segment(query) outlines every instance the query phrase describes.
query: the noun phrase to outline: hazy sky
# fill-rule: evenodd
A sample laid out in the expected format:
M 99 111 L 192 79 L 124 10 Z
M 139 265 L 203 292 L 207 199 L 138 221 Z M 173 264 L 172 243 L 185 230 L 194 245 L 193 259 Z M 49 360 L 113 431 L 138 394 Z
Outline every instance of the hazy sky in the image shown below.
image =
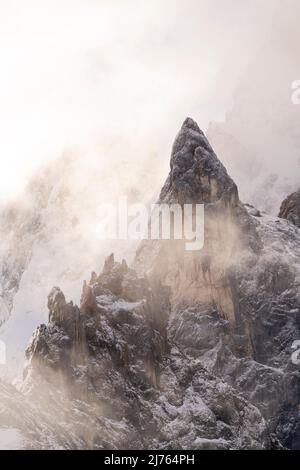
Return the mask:
M 222 116 L 240 73 L 258 45 L 267 39 L 277 6 L 276 0 L 91 0 L 0 0 L 0 197 L 4 198 L 16 193 L 40 164 L 59 155 L 67 147 L 80 147 L 82 152 L 89 152 L 96 144 L 100 159 L 109 159 L 109 152 L 101 150 L 101 142 L 121 138 L 139 142 L 139 148 L 147 148 L 150 142 L 158 153 L 164 153 L 170 146 L 179 126 L 187 115 L 192 115 L 205 129 L 210 119 Z M 144 155 L 132 155 L 133 159 Z

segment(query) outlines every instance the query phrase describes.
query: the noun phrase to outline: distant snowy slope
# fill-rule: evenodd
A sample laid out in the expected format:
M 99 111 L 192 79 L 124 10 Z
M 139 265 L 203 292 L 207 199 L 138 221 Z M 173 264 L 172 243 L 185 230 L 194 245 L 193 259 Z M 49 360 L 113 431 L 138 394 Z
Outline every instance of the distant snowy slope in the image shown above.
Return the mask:
M 52 286 L 58 284 L 62 286 L 67 296 L 78 302 L 77 293 L 80 291 L 83 279 L 89 280 L 91 267 L 101 266 L 105 255 L 114 247 L 115 253 L 129 260 L 133 257 L 136 242 L 100 240 L 97 233 L 97 207 L 104 202 L 116 204 L 120 195 L 127 196 L 128 201 L 147 202 L 155 193 L 156 169 L 158 161 L 154 156 L 148 160 L 119 161 L 119 166 L 112 170 L 113 160 L 102 160 L 96 157 L 87 159 L 85 155 L 67 154 L 51 163 L 33 178 L 21 200 L 2 208 L 0 214 L 0 339 L 6 342 L 8 363 L 6 368 L 0 367 L 0 374 L 12 376 L 22 370 L 24 351 L 33 330 L 38 324 L 47 320 L 45 300 Z

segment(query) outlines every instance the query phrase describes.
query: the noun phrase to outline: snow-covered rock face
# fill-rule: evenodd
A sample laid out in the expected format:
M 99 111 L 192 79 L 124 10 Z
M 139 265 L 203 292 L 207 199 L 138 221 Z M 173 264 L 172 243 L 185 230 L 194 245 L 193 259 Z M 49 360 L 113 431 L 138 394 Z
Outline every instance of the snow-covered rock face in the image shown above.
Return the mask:
M 270 446 L 270 438 L 267 432 L 266 422 L 258 410 L 227 384 L 208 372 L 199 361 L 182 353 L 176 342 L 168 339 L 167 323 L 170 313 L 169 289 L 160 285 L 157 281 L 140 277 L 124 263 L 117 263 L 111 255 L 107 260 L 100 276 L 93 274 L 90 284 L 84 284 L 80 310 L 71 303 L 67 304 L 64 295 L 58 288 L 54 288 L 49 295 L 50 324 L 39 326 L 26 352 L 27 362 L 22 389 L 40 407 L 44 402 L 57 415 L 62 408 L 60 423 L 67 420 L 70 439 L 67 447 L 73 447 L 75 441 L 80 448 L 102 448 L 121 449 L 125 448 L 228 449 L 263 449 Z M 63 436 L 58 428 L 56 439 L 58 445 L 63 445 Z
M 26 352 L 26 362 L 21 390 L 29 404 L 34 402 L 41 421 L 54 441 L 42 438 L 44 430 L 39 428 L 34 438 L 36 447 L 91 448 L 259 449 L 283 446 L 300 449 L 299 417 L 300 385 L 299 367 L 291 361 L 293 341 L 300 339 L 300 232 L 298 227 L 283 219 L 272 217 L 240 202 L 236 186 L 215 154 L 195 122 L 189 119 L 184 122 L 173 147 L 170 174 L 161 192 L 160 202 L 182 204 L 186 201 L 205 204 L 205 232 L 204 249 L 200 252 L 186 253 L 182 241 L 144 241 L 137 250 L 133 270 L 126 262 L 116 263 L 113 254 L 107 258 L 100 276 L 93 272 L 89 283 L 84 283 L 79 307 L 68 301 L 58 286 L 52 289 L 48 298 L 49 320 L 35 331 Z M 10 426 L 24 437 L 24 429 L 15 420 Z M 6 426 L 7 416 L 0 412 L 0 425 Z M 59 426 L 52 425 L 59 415 Z
M 196 123 L 191 118 L 187 118 L 183 124 L 181 129 L 177 136 L 173 145 L 170 164 L 171 170 L 168 178 L 160 194 L 160 203 L 180 203 L 178 204 L 216 202 L 219 200 L 226 200 L 234 204 L 238 202 L 237 188 L 235 184 L 228 175 L 226 170 L 214 153 L 207 139 Z

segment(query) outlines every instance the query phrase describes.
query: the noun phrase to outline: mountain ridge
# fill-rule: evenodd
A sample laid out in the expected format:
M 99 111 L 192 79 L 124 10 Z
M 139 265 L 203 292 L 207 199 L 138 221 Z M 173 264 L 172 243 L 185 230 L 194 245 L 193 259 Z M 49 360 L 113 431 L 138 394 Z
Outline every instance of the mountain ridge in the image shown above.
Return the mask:
M 170 173 L 160 195 L 160 203 L 205 203 L 205 240 L 202 252 L 187 253 L 181 240 L 145 240 L 138 249 L 132 267 L 125 262 L 116 262 L 113 255 L 108 256 L 101 274 L 92 273 L 90 282 L 83 285 L 80 308 L 67 301 L 59 288 L 54 288 L 48 297 L 49 321 L 36 330 L 27 349 L 22 393 L 42 411 L 46 402 L 50 416 L 62 415 L 62 429 L 68 428 L 70 440 L 66 442 L 58 428 L 54 447 L 119 449 L 123 448 L 190 449 L 241 449 L 300 448 L 300 419 L 298 410 L 300 377 L 298 367 L 291 362 L 291 348 L 293 341 L 300 338 L 300 269 L 300 233 L 298 228 L 285 220 L 268 216 L 240 202 L 236 186 L 195 122 L 189 118 L 184 123 L 172 148 Z

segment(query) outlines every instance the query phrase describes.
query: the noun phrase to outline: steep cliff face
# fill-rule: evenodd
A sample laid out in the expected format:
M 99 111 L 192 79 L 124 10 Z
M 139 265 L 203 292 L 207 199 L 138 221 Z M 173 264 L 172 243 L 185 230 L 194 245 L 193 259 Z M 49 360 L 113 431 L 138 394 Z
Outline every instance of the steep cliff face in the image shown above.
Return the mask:
M 203 303 L 200 296 L 197 304 L 175 306 L 170 324 L 170 335 L 173 335 L 182 350 L 193 357 L 197 357 L 204 366 L 242 392 L 253 403 L 259 408 L 269 423 L 270 428 L 286 447 L 299 448 L 299 373 L 298 366 L 291 363 L 292 344 L 300 336 L 299 307 L 299 231 L 283 221 L 263 217 L 257 220 L 257 231 L 263 244 L 261 251 L 230 264 L 226 274 L 231 290 L 235 315 L 235 323 L 224 321 L 216 303 Z
M 260 244 L 255 225 L 239 199 L 237 187 L 217 157 L 203 133 L 192 119 L 188 118 L 184 123 L 173 145 L 169 175 L 162 189 L 158 204 L 178 204 L 182 206 L 187 203 L 204 205 L 204 247 L 199 251 L 186 251 L 184 241 L 144 241 L 137 251 L 134 263 L 135 268 L 140 272 L 153 272 L 166 284 L 172 288 L 174 304 L 182 302 L 193 304 L 198 301 L 216 304 L 221 316 L 234 324 L 236 311 L 230 277 L 225 274 L 235 261 L 260 249 Z
M 51 416 L 59 416 L 63 431 L 67 427 L 70 438 L 67 442 L 61 436 L 62 430 L 57 428 L 55 445 L 70 448 L 112 448 L 243 449 L 279 447 L 300 448 L 300 378 L 299 367 L 291 362 L 292 342 L 300 339 L 300 233 L 298 227 L 285 220 L 268 216 L 240 202 L 237 188 L 195 122 L 187 118 L 177 136 L 172 151 L 170 173 L 158 199 L 161 204 L 205 204 L 204 248 L 199 251 L 186 252 L 184 240 L 149 240 L 141 243 L 132 268 L 115 261 L 112 255 L 106 259 L 101 275 L 92 272 L 91 281 L 83 285 L 80 308 L 67 301 L 59 288 L 54 288 L 48 297 L 49 322 L 36 330 L 27 349 L 22 392 L 41 409 L 47 404 Z

